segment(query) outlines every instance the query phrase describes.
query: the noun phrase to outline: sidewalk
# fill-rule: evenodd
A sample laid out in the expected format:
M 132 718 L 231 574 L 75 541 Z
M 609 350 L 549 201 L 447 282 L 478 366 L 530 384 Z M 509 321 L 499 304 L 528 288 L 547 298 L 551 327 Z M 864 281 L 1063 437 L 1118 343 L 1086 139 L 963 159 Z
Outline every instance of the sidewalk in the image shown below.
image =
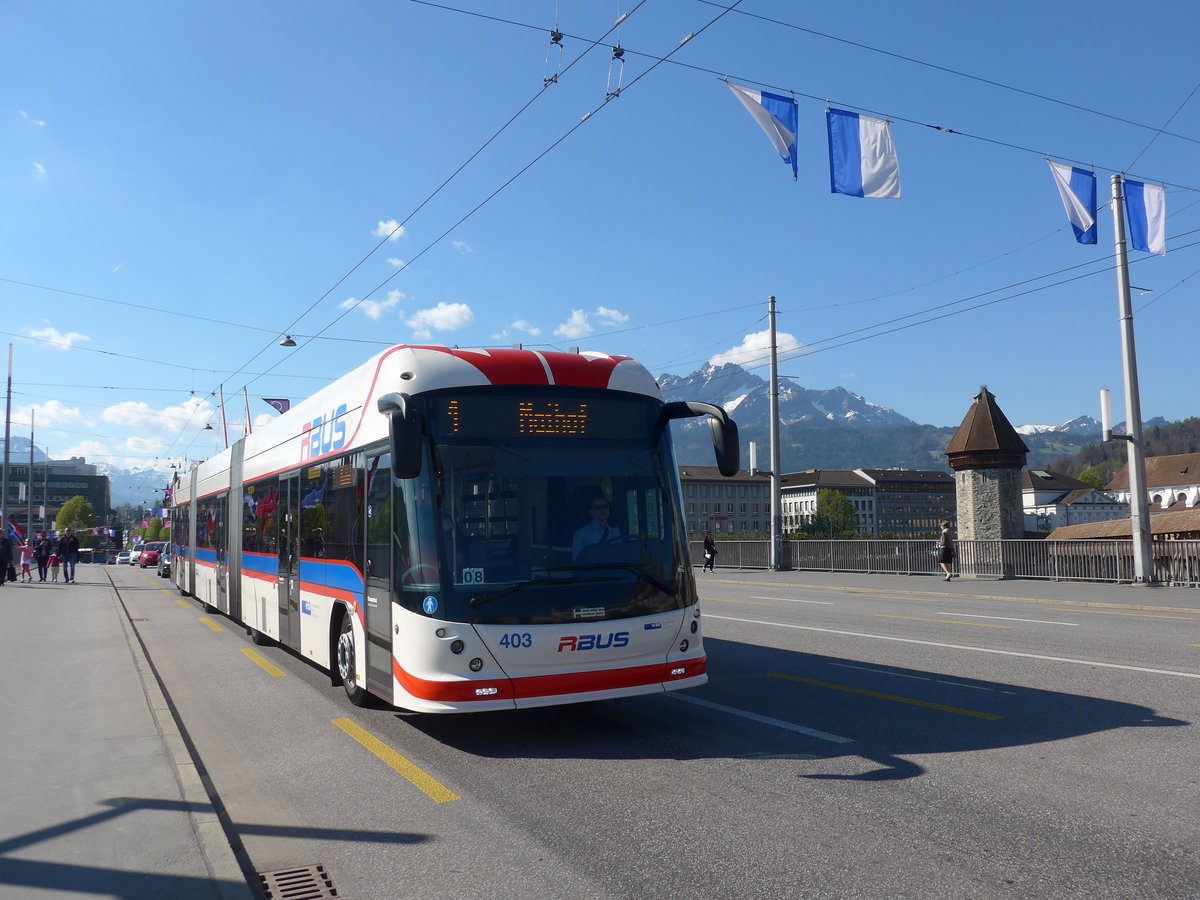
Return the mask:
M 243 899 L 258 896 L 249 888 L 134 631 L 101 564 L 79 565 L 76 584 L 7 582 L 0 590 L 7 627 L 0 632 L 0 715 L 4 725 L 4 763 L 0 773 L 0 895 L 8 900 L 80 897 Z
M 1200 589 L 1183 587 L 1143 586 L 1023 579 L 991 580 L 956 577 L 948 583 L 939 575 L 898 575 L 794 570 L 774 572 L 768 570 L 723 568 L 718 565 L 716 573 L 705 573 L 694 566 L 695 579 L 700 589 L 706 583 L 719 582 L 805 589 L 879 593 L 1003 601 L 1050 605 L 1061 605 L 1168 612 L 1200 613 Z

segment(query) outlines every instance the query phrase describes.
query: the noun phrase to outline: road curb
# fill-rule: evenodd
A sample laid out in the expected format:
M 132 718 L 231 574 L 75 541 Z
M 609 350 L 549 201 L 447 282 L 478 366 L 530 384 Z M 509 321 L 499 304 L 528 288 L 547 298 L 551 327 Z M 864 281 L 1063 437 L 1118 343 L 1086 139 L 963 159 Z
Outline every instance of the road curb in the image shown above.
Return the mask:
M 223 900 L 251 900 L 259 896 L 251 888 L 218 814 L 216 798 L 210 795 L 156 674 L 145 652 L 137 631 L 121 601 L 114 585 L 110 581 L 109 589 L 148 702 L 176 777 L 201 854 L 214 885 L 215 895 Z
M 698 588 L 703 584 L 719 583 L 743 586 L 759 586 L 805 590 L 820 590 L 856 594 L 889 594 L 905 596 L 995 601 L 1040 605 L 1172 613 L 1200 615 L 1200 611 L 1195 608 L 1140 604 L 1127 604 L 1092 601 L 1071 600 L 970 593 L 958 591 L 925 591 L 844 585 L 810 584 L 795 582 L 783 583 L 714 578 L 706 578 L 696 583 Z

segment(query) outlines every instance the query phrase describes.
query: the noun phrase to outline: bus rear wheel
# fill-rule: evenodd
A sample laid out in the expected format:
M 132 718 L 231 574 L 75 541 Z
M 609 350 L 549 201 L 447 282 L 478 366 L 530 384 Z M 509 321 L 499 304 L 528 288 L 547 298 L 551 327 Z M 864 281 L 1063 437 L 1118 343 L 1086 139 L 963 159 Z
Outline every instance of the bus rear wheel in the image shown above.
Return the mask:
M 366 691 L 356 684 L 356 650 L 352 618 L 348 613 L 343 620 L 341 631 L 336 646 L 336 660 L 338 676 L 349 699 L 355 706 L 362 706 L 366 699 Z

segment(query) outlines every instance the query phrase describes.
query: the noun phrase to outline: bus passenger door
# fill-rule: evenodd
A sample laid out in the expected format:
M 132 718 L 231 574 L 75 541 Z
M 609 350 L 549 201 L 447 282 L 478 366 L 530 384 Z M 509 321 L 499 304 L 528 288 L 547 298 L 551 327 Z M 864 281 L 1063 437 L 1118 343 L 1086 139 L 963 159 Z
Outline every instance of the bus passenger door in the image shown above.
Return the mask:
M 366 669 L 368 688 L 386 699 L 392 699 L 392 595 L 391 591 L 392 505 L 392 483 L 389 453 L 368 457 L 366 461 L 366 500 L 363 510 L 365 538 L 365 595 L 363 605 L 366 629 Z
M 294 649 L 299 649 L 300 633 L 298 534 L 296 526 L 299 509 L 299 476 L 279 478 L 278 590 L 279 642 Z

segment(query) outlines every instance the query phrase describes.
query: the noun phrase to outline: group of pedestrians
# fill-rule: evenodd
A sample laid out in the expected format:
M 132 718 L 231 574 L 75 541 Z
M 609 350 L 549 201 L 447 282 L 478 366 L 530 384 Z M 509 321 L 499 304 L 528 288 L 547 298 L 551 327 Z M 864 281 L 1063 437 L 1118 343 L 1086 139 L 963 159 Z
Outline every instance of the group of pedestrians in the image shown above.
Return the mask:
M 64 583 L 75 583 L 80 544 L 77 536 L 67 527 L 55 542 L 47 536 L 39 533 L 36 539 L 18 543 L 6 536 L 0 538 L 0 587 L 10 580 L 29 584 L 34 581 L 33 568 L 36 564 L 38 582 L 58 583 L 61 567 Z

